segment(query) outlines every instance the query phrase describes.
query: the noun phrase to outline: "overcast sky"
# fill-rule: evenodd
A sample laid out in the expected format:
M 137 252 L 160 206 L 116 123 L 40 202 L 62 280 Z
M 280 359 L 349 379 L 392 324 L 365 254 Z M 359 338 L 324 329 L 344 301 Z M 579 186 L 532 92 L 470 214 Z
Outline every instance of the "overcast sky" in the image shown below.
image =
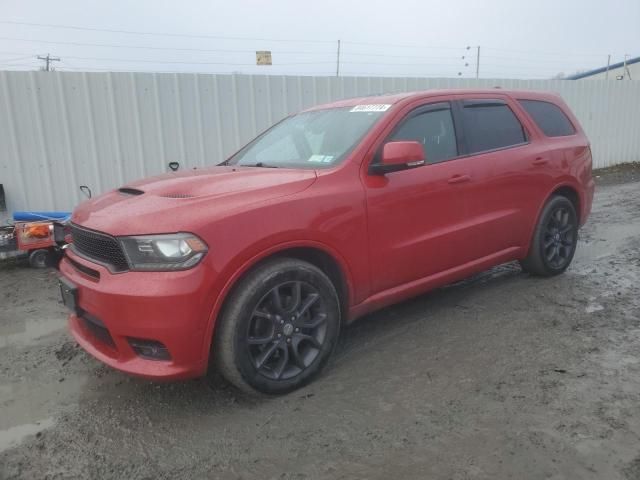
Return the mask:
M 341 40 L 341 74 L 416 76 L 475 76 L 476 46 L 480 45 L 480 77 L 485 78 L 548 78 L 560 72 L 568 74 L 606 65 L 608 53 L 612 55 L 612 63 L 622 61 L 624 55 L 640 56 L 640 0 L 545 0 L 531 1 L 509 0 L 407 0 L 379 1 L 313 0 L 229 1 L 191 0 L 170 1 L 148 0 L 0 0 L 0 69 L 32 69 L 43 63 L 33 57 L 49 53 L 63 60 L 54 64 L 58 70 L 117 71 L 181 71 L 218 73 L 335 74 L 337 39 Z M 255 50 L 271 50 L 274 66 L 255 66 Z

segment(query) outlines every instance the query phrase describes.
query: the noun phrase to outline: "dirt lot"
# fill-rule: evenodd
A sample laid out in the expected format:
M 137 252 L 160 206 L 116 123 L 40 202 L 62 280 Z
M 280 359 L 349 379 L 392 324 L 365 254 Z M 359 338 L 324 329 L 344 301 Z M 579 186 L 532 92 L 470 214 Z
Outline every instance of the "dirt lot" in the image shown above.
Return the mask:
M 0 269 L 0 478 L 141 478 L 292 479 L 317 478 L 640 479 L 640 184 L 635 171 L 629 174 L 602 172 L 593 214 L 583 231 L 575 262 L 566 274 L 552 279 L 536 279 L 523 274 L 515 263 L 499 267 L 472 279 L 366 317 L 345 331 L 334 360 L 317 382 L 291 395 L 270 399 L 247 398 L 221 382 L 211 387 L 204 381 L 160 385 L 130 378 L 100 365 L 76 347 L 65 331 L 65 311 L 57 301 L 56 273 L 11 266 Z

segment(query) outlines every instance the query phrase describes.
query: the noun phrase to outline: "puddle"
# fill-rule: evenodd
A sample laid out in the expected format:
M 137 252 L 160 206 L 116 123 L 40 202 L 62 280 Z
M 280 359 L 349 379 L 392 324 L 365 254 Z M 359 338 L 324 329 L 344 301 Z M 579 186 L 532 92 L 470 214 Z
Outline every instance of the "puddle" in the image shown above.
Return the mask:
M 47 418 L 38 422 L 19 425 L 4 430 L 0 430 L 0 453 L 19 444 L 28 436 L 36 434 L 41 431 L 53 426 L 55 422 L 52 418 Z
M 6 381 L 0 384 L 0 432 L 11 430 L 22 425 L 37 424 L 40 419 L 49 417 L 56 414 L 62 409 L 76 404 L 80 396 L 85 392 L 88 378 L 85 374 L 64 374 L 54 363 L 54 368 L 48 368 L 48 365 L 39 367 L 22 377 L 11 381 Z
M 65 328 L 65 323 L 59 319 L 37 318 L 39 319 L 29 319 L 21 321 L 16 321 L 6 324 L 0 326 L 0 348 L 19 345 L 30 345 L 35 343 L 38 338 Z

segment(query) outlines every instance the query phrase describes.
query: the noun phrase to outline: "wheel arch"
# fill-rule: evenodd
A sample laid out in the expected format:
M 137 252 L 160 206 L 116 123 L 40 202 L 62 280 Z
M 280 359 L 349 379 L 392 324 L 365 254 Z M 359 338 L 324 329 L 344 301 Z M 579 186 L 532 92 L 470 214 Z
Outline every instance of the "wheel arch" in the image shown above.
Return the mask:
M 578 224 L 581 225 L 582 213 L 580 209 L 582 204 L 582 202 L 578 188 L 569 181 L 557 184 L 551 189 L 548 192 L 538 206 L 537 211 L 529 230 L 528 237 L 528 242 L 524 251 L 523 258 L 528 254 L 534 233 L 545 205 L 555 195 L 561 195 L 569 199 L 574 206 L 578 220 Z
M 293 258 L 305 261 L 314 265 L 326 274 L 335 286 L 338 294 L 343 322 L 348 313 L 350 302 L 353 297 L 353 289 L 350 271 L 346 262 L 336 251 L 324 244 L 313 241 L 305 241 L 301 242 L 289 242 L 275 246 L 256 255 L 243 262 L 242 266 L 231 275 L 222 289 L 216 300 L 209 319 L 205 339 L 206 354 L 210 359 L 212 346 L 218 319 L 223 311 L 230 296 L 241 280 L 262 264 L 275 258 Z
M 543 205 L 554 195 L 559 195 L 563 196 L 572 202 L 575 209 L 579 225 L 583 224 L 582 223 L 582 214 L 581 209 L 582 203 L 577 189 L 570 185 L 566 184 L 558 187 L 551 192 L 547 197 Z

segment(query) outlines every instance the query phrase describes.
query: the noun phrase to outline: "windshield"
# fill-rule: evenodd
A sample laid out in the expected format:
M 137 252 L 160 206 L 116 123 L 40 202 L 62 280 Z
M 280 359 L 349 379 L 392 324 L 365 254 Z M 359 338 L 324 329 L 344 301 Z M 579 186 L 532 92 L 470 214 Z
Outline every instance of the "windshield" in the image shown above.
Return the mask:
M 288 118 L 277 124 L 238 152 L 225 163 L 248 166 L 295 168 L 328 168 L 341 162 L 371 127 L 391 105 L 360 105 L 355 107 L 333 108 L 302 113 Z

